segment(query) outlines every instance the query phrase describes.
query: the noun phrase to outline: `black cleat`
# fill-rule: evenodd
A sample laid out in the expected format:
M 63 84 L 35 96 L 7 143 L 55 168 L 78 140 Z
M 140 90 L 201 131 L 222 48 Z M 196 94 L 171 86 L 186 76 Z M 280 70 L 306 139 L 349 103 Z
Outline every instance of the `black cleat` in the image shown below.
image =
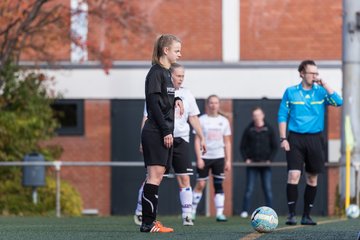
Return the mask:
M 291 215 L 290 213 L 285 223 L 287 225 L 295 225 L 297 224 L 297 220 L 296 219 L 295 214 L 292 213 Z
M 310 217 L 311 216 L 303 216 L 301 222 L 302 225 L 317 225 L 317 223 L 313 221 Z

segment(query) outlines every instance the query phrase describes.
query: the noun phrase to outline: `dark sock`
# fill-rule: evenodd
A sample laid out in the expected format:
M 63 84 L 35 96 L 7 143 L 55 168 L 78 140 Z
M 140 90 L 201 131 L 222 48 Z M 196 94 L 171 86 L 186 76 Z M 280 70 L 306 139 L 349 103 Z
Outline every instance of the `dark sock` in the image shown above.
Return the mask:
M 314 203 L 315 198 L 317 190 L 317 186 L 313 187 L 315 186 L 306 185 L 304 196 L 304 209 L 303 216 L 309 216 Z
M 298 188 L 297 184 L 289 184 L 288 182 L 287 187 L 287 197 L 289 213 L 293 215 L 295 215 L 296 203 L 298 196 Z
M 143 190 L 142 203 L 142 222 L 146 224 L 150 224 L 153 223 L 156 218 L 157 209 L 158 201 L 158 192 L 159 186 L 151 184 L 146 183 L 144 186 Z

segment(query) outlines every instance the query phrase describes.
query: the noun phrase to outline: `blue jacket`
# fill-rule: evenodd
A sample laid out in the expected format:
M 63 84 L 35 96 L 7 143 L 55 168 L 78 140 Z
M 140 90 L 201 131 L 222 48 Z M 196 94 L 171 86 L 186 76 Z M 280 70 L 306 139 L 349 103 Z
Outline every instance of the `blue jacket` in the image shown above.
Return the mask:
M 325 110 L 327 105 L 338 106 L 342 106 L 342 98 L 335 92 L 329 96 L 327 92 L 321 85 L 314 84 L 312 90 L 304 90 L 301 84 L 287 88 L 283 96 L 278 113 L 278 122 L 288 122 L 288 130 L 298 133 L 317 133 L 323 131 L 324 127 L 324 120 Z

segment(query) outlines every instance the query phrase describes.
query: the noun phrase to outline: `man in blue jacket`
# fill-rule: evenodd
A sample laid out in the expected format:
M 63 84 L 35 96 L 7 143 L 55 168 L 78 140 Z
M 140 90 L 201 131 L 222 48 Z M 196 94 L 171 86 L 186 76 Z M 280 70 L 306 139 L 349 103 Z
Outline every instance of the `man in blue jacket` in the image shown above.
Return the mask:
M 302 80 L 300 84 L 287 88 L 283 96 L 278 113 L 278 120 L 281 146 L 286 152 L 287 163 L 288 167 L 287 192 L 287 196 L 289 215 L 286 224 L 291 225 L 297 224 L 295 216 L 296 203 L 298 196 L 298 185 L 304 165 L 306 174 L 306 186 L 304 194 L 304 209 L 301 224 L 306 225 L 316 225 L 316 222 L 311 219 L 310 212 L 313 206 L 316 194 L 318 174 L 323 172 L 325 160 L 325 140 L 323 135 L 325 110 L 327 105 L 338 106 L 342 106 L 342 98 L 330 87 L 328 83 L 319 78 L 318 68 L 313 60 L 305 60 L 299 65 L 298 70 Z M 289 134 L 286 138 L 286 131 L 288 128 Z

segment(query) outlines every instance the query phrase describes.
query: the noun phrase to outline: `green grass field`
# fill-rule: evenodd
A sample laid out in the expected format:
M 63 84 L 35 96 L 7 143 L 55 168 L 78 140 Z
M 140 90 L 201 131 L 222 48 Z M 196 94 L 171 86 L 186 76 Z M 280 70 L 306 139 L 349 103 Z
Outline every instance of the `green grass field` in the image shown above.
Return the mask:
M 158 216 L 164 225 L 174 227 L 175 233 L 159 234 L 139 233 L 139 227 L 133 223 L 132 215 L 123 217 L 84 217 L 74 218 L 36 217 L 0 217 L 0 239 L 13 240 L 23 239 L 30 240 L 71 240 L 92 239 L 96 240 L 145 239 L 172 239 L 187 240 L 194 239 L 198 240 L 207 239 L 249 239 L 288 239 L 310 239 L 314 240 L 321 239 L 331 239 L 335 240 L 348 239 L 357 239 L 358 232 L 360 231 L 360 218 L 353 220 L 333 218 L 314 217 L 320 224 L 317 226 L 308 226 L 304 227 L 300 225 L 294 227 L 284 226 L 284 217 L 280 217 L 279 226 L 275 232 L 267 234 L 259 234 L 254 232 L 251 227 L 248 219 L 242 219 L 239 217 L 231 217 L 227 223 L 219 223 L 215 222 L 214 218 L 198 217 L 193 227 L 186 227 L 182 226 L 180 217 L 170 216 Z

